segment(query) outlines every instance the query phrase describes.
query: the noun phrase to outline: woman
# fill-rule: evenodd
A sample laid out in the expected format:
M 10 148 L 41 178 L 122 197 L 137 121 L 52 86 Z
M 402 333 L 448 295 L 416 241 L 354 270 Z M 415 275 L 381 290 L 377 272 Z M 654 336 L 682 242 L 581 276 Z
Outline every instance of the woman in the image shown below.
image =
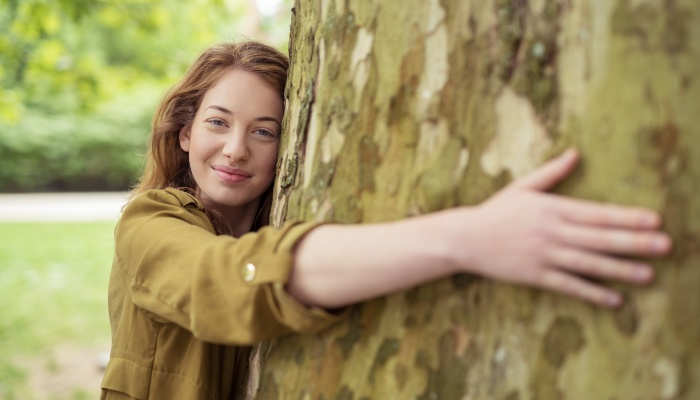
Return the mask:
M 578 276 L 613 279 L 636 284 L 650 283 L 653 273 L 647 264 L 613 258 L 613 254 L 653 256 L 669 252 L 670 238 L 657 230 L 661 219 L 650 210 L 601 205 L 543 193 L 571 172 L 578 158 L 575 151 L 568 152 L 513 183 L 477 207 L 462 207 L 395 222 L 371 225 L 322 225 L 290 221 L 279 229 L 266 227 L 282 119 L 287 58 L 263 44 L 251 42 L 214 46 L 203 53 L 178 85 L 165 97 L 154 119 L 151 147 L 144 175 L 115 230 L 115 255 L 109 289 L 109 307 L 113 339 L 111 357 L 102 384 L 102 399 L 229 399 L 246 383 L 249 345 L 291 332 L 316 332 L 342 317 L 327 311 L 456 273 L 470 273 L 566 293 L 604 306 L 617 307 L 622 300 L 618 292 Z

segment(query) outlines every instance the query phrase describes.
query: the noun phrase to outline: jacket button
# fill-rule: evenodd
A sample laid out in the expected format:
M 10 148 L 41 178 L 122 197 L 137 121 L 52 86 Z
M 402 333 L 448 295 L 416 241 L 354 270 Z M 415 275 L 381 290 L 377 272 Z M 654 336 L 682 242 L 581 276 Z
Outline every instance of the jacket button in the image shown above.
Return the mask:
M 256 267 L 255 265 L 251 263 L 247 263 L 243 268 L 242 272 L 243 278 L 245 282 L 251 282 L 254 280 L 256 273 Z

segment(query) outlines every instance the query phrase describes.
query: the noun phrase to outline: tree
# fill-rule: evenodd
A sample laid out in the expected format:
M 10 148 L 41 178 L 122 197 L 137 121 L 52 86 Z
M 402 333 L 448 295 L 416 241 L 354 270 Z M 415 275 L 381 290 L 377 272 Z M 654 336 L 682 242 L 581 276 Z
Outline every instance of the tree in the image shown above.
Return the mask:
M 460 275 L 353 307 L 348 320 L 315 336 L 290 336 L 259 347 L 251 371 L 251 397 L 263 399 L 680 399 L 700 399 L 700 272 L 699 268 L 700 203 L 693 198 L 700 181 L 700 142 L 692 139 L 699 126 L 700 4 L 696 0 L 586 2 L 565 0 L 318 1 L 296 0 L 290 44 L 291 62 L 285 132 L 272 222 L 288 219 L 310 219 L 348 223 L 385 221 L 481 201 L 514 178 L 527 173 L 548 157 L 572 145 L 581 150 L 585 162 L 557 191 L 581 198 L 647 206 L 661 211 L 676 245 L 673 254 L 657 264 L 657 282 L 649 288 L 622 287 L 627 301 L 619 311 L 606 311 L 560 295 Z

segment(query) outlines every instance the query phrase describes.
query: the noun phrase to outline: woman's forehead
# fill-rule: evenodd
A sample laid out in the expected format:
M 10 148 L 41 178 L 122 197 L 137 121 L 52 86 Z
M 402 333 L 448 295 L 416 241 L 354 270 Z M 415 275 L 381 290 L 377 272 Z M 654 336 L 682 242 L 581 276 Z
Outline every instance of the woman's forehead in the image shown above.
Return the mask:
M 239 69 L 232 69 L 223 74 L 221 78 L 205 93 L 201 107 L 209 110 L 213 106 L 226 109 L 234 113 L 242 113 L 253 117 L 268 116 L 281 117 L 283 110 L 282 96 L 274 87 L 257 74 Z

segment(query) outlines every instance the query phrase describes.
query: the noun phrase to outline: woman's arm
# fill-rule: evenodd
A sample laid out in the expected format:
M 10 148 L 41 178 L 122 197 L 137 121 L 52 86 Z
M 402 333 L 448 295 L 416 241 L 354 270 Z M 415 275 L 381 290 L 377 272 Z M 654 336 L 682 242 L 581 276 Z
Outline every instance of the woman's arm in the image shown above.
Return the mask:
M 117 305 L 110 308 L 110 317 L 117 321 L 123 318 L 133 318 L 127 311 L 132 309 L 124 304 L 132 303 L 154 321 L 174 323 L 189 331 L 200 340 L 220 344 L 250 345 L 291 332 L 314 332 L 336 321 L 338 316 L 302 306 L 284 291 L 283 284 L 287 282 L 293 265 L 292 249 L 295 243 L 315 224 L 290 222 L 279 228 L 265 227 L 237 238 L 227 235 L 216 235 L 211 228 L 208 217 L 189 194 L 171 188 L 163 190 L 149 190 L 133 198 L 124 210 L 115 230 L 115 255 L 110 282 L 110 304 Z
M 525 177 L 515 181 L 479 206 L 457 208 L 391 223 L 368 225 L 324 225 L 309 232 L 296 247 L 293 270 L 287 286 L 288 292 L 304 303 L 330 308 L 339 307 L 411 287 L 424 282 L 456 273 L 473 273 L 500 280 L 558 291 L 602 305 L 614 307 L 621 304 L 621 296 L 614 290 L 584 279 L 588 277 L 611 279 L 637 284 L 645 284 L 653 280 L 653 271 L 648 264 L 615 256 L 659 256 L 667 253 L 672 245 L 669 236 L 658 231 L 661 221 L 657 213 L 646 209 L 608 205 L 568 198 L 544 192 L 566 177 L 574 169 L 579 155 L 574 151 L 569 151 Z
M 449 250 L 446 243 L 439 240 L 438 236 L 443 235 L 441 223 L 431 215 L 391 223 L 370 225 L 323 225 L 309 232 L 297 246 L 294 266 L 287 287 L 288 292 L 302 302 L 328 308 L 335 308 L 414 286 L 421 283 L 458 272 L 460 268 L 449 260 Z

